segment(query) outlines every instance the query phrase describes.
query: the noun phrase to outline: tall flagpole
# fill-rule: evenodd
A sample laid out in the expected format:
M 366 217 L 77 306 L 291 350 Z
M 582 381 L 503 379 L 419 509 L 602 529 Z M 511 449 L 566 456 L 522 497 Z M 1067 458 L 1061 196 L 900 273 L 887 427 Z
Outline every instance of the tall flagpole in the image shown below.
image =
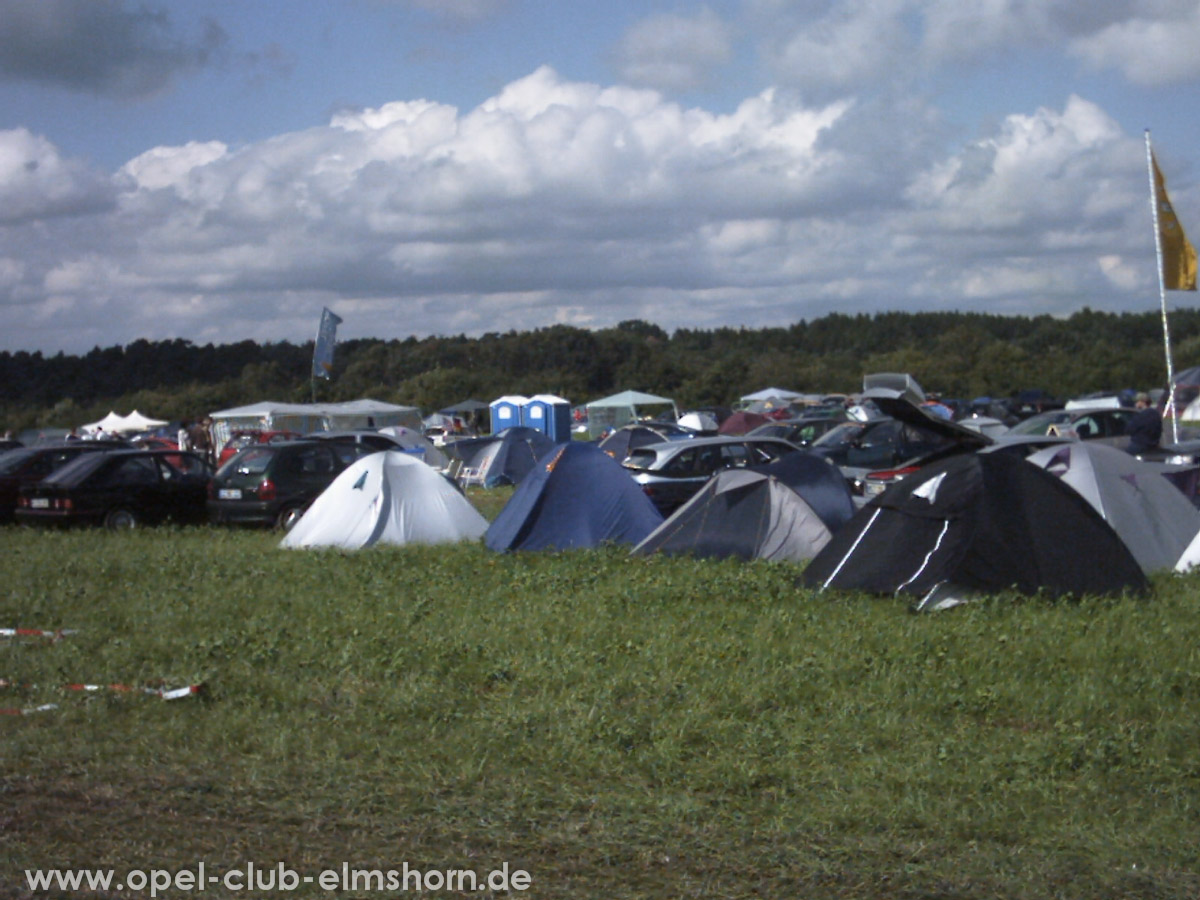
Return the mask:
M 1177 411 L 1175 405 L 1175 382 L 1167 308 L 1162 239 L 1159 218 L 1159 205 L 1154 175 L 1150 131 L 1145 129 L 1145 143 L 1151 206 L 1155 241 L 1161 316 L 1168 383 L 1168 396 L 1166 410 L 1170 412 L 1172 428 L 1172 440 L 1177 443 L 1179 439 Z

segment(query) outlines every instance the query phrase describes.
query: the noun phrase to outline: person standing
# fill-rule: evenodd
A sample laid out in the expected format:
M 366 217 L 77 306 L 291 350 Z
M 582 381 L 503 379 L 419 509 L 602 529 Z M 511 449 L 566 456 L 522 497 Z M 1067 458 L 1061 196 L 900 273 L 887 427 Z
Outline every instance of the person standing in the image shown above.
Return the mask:
M 187 451 L 191 449 L 191 442 L 189 430 L 189 421 L 183 420 L 180 425 L 177 435 L 177 441 L 178 449 L 182 451 Z
M 1130 454 L 1137 455 L 1156 449 L 1160 446 L 1162 434 L 1162 418 L 1157 408 L 1152 405 L 1148 394 L 1143 392 L 1136 395 L 1135 408 L 1139 411 L 1130 418 L 1126 431 L 1131 439 L 1127 449 Z

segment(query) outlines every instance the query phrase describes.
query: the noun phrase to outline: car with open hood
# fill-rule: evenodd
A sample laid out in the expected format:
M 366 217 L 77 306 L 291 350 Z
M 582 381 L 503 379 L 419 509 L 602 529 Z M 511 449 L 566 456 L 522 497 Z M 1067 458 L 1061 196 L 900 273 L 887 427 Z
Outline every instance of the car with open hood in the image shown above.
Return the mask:
M 874 483 L 883 481 L 885 472 L 891 476 L 887 480 L 898 480 L 923 465 L 954 454 L 973 451 L 990 445 L 993 441 L 991 437 L 940 416 L 927 407 L 918 405 L 902 390 L 876 386 L 862 394 L 863 402 L 869 401 L 883 416 L 862 422 L 854 421 L 843 423 L 819 438 L 809 449 L 837 464 L 855 497 L 864 497 L 870 475 Z

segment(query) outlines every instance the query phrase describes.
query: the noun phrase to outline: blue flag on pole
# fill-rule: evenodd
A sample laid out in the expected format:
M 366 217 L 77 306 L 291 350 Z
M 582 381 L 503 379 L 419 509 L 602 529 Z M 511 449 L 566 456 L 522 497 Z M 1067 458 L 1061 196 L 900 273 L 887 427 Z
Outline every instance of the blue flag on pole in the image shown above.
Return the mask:
M 313 377 L 330 378 L 332 368 L 337 326 L 342 323 L 342 319 L 327 308 L 323 308 L 322 314 L 315 344 L 313 362 Z

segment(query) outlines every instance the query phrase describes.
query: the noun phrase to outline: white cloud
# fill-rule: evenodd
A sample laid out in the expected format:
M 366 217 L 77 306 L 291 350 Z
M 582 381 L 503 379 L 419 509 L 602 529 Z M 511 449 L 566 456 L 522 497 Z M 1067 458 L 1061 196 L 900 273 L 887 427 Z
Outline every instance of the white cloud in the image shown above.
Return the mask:
M 1094 33 L 1079 37 L 1070 43 L 1070 51 L 1092 67 L 1118 69 L 1134 84 L 1152 87 L 1180 82 L 1200 76 L 1200 3 L 1193 3 L 1179 15 L 1157 19 L 1137 17 L 1114 23 Z
M 0 300 L 13 324 L 0 345 L 87 350 L 91 345 L 180 335 L 198 340 L 307 339 L 322 305 L 336 305 L 347 337 L 506 330 L 563 321 L 603 325 L 641 316 L 667 327 L 778 324 L 837 310 L 996 304 L 1012 312 L 1120 304 L 1140 279 L 1136 262 L 1149 237 L 1142 142 L 1127 136 L 1098 104 L 1071 97 L 1062 108 L 1009 116 L 990 135 L 948 154 L 930 139 L 921 104 L 884 108 L 845 101 L 818 106 L 800 104 L 783 91 L 765 90 L 726 115 L 681 107 L 653 91 L 567 81 L 543 67 L 468 112 L 428 101 L 406 101 L 334 116 L 329 124 L 233 149 L 217 143 L 152 148 L 131 161 L 99 190 L 95 174 L 61 159 L 53 145 L 24 131 L 0 132 L 0 194 L 24 210 L 9 226 L 5 257 L 21 264 L 0 266 Z
M 622 80 L 630 84 L 650 87 L 666 91 L 685 91 L 706 85 L 713 79 L 716 69 L 730 61 L 732 53 L 730 27 L 710 9 L 704 8 L 694 15 L 662 14 L 651 16 L 635 24 L 624 34 L 615 50 L 615 64 Z

